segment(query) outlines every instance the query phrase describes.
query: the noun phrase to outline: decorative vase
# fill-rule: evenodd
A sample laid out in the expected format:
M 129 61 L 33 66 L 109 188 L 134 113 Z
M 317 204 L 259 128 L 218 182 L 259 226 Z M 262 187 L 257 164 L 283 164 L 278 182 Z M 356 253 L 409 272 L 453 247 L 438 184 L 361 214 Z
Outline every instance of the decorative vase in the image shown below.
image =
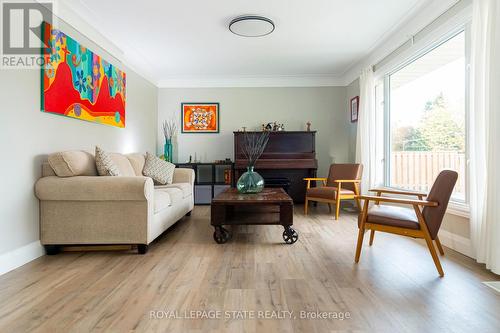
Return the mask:
M 165 144 L 164 147 L 164 159 L 169 162 L 173 162 L 173 148 L 172 141 L 171 139 L 167 139 Z
M 248 166 L 246 172 L 241 175 L 237 182 L 237 188 L 238 192 L 243 194 L 252 193 L 258 193 L 262 191 L 264 187 L 264 180 L 262 176 L 258 173 L 254 171 L 254 166 Z

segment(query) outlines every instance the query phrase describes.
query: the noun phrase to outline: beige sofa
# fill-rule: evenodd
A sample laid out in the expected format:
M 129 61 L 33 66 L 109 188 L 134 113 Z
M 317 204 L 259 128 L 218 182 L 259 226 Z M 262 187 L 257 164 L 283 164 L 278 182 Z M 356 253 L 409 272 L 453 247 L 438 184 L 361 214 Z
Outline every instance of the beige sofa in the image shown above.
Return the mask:
M 173 181 L 171 185 L 154 186 L 152 179 L 141 175 L 145 160 L 142 154 L 123 155 L 119 154 L 111 154 L 112 159 L 118 167 L 122 176 L 112 177 L 98 176 L 93 155 L 83 152 L 73 152 L 61 161 L 68 172 L 55 167 L 59 174 L 67 177 L 58 177 L 48 161 L 42 165 L 42 177 L 36 182 L 35 193 L 40 202 L 40 238 L 49 255 L 57 253 L 61 245 L 133 244 L 137 246 L 139 253 L 143 254 L 147 252 L 149 244 L 169 227 L 186 215 L 190 214 L 194 206 L 193 189 L 195 175 L 192 169 L 175 168 Z

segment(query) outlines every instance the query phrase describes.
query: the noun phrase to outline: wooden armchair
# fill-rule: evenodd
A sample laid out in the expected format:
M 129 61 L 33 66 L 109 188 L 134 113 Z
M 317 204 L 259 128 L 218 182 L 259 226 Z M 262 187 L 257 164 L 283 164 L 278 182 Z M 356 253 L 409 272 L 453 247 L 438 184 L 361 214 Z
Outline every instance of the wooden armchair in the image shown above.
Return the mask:
M 307 216 L 308 212 L 308 205 L 309 201 L 322 202 L 327 203 L 331 212 L 331 204 L 336 204 L 335 219 L 338 220 L 341 200 L 355 200 L 359 209 L 361 209 L 360 202 L 357 197 L 359 194 L 359 187 L 361 180 L 363 168 L 361 164 L 332 164 L 330 167 L 328 178 L 304 178 L 307 182 L 307 184 L 304 211 Z M 324 185 L 320 187 L 311 187 L 311 181 L 321 181 Z
M 416 238 L 421 238 L 425 240 L 440 276 L 445 276 L 442 267 L 433 244 L 433 239 L 440 254 L 445 255 L 438 237 L 438 232 L 454 187 L 458 177 L 457 171 L 445 170 L 438 175 L 428 195 L 423 193 L 401 191 L 386 189 L 375 189 L 370 191 L 376 192 L 377 196 L 359 196 L 358 198 L 364 200 L 364 206 L 358 221 L 359 232 L 355 258 L 355 263 L 359 262 L 365 231 L 371 230 L 369 245 L 373 244 L 375 231 L 386 232 Z M 385 197 L 381 194 L 391 194 L 417 196 L 416 200 L 403 198 Z M 408 205 L 412 208 L 396 206 L 380 205 L 380 203 Z M 369 206 L 370 201 L 374 201 L 375 205 Z

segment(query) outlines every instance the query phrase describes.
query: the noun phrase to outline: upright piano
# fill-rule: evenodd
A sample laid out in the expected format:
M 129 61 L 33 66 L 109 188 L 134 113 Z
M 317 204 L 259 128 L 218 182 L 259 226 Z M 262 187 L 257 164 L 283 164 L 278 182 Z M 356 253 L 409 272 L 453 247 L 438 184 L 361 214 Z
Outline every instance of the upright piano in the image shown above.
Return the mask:
M 304 203 L 306 183 L 302 178 L 309 177 L 316 177 L 317 167 L 317 162 L 315 150 L 315 139 L 316 131 L 277 131 L 275 132 L 270 132 L 269 141 L 263 153 L 255 165 L 255 170 L 266 180 L 286 179 L 289 183 L 288 192 L 295 203 Z M 245 132 L 234 132 L 235 179 L 237 180 L 241 174 L 245 172 L 248 163 L 242 151 Z M 262 133 L 260 132 L 246 132 L 249 133 Z

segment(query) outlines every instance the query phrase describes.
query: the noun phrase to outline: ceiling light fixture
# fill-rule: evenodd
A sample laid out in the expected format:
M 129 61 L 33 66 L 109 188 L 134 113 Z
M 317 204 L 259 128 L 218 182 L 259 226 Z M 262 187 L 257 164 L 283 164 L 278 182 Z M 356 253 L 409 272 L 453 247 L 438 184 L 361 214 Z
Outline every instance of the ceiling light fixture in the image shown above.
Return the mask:
M 243 16 L 240 16 L 232 20 L 229 25 L 229 30 L 233 33 L 240 36 L 247 37 L 259 37 L 268 35 L 274 31 L 275 27 L 274 22 L 270 19 L 265 17 L 253 15 L 247 15 Z

